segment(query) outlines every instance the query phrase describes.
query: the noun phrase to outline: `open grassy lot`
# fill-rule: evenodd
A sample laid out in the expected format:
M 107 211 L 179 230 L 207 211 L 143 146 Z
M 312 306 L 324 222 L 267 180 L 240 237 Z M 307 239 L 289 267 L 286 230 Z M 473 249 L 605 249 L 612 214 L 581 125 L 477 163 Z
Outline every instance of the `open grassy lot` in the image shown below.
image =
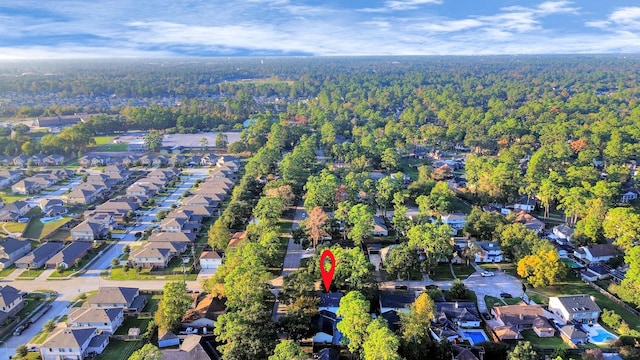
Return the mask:
M 31 220 L 23 233 L 23 237 L 27 238 L 32 239 L 40 240 L 46 237 L 55 231 L 63 225 L 72 220 L 72 218 L 68 217 L 63 217 L 62 219 L 53 221 L 47 223 L 43 223 L 37 218 Z
M 94 359 L 99 360 L 127 360 L 133 352 L 140 348 L 144 345 L 142 341 L 130 341 L 114 340 L 110 340 L 109 344 L 101 355 L 99 355 Z
M 450 269 L 449 264 L 446 264 L 440 263 L 432 270 L 433 274 L 428 276 L 433 280 L 435 281 L 448 280 L 453 280 L 453 276 Z
M 22 234 L 25 230 L 27 226 L 27 223 L 12 222 L 2 223 L 1 229 L 7 234 L 16 233 Z
M 467 278 L 472 274 L 475 272 L 475 268 L 473 266 L 459 265 L 455 264 L 451 266 L 453 266 L 454 272 L 459 279 L 463 280 Z
M 106 136 L 98 136 L 94 137 L 96 144 L 93 150 L 100 151 L 112 151 L 116 152 L 121 151 L 127 151 L 127 143 L 114 143 L 114 136 Z
M 44 294 L 36 293 L 30 293 L 25 297 L 26 301 L 26 304 L 24 308 L 20 310 L 16 315 L 23 319 L 29 314 L 38 306 L 45 301 L 46 297 Z
M 525 340 L 530 342 L 533 347 L 551 349 L 567 349 L 570 347 L 559 337 L 538 337 L 532 329 L 522 330 L 521 333 Z
M 99 146 L 113 143 L 114 136 L 108 135 L 104 135 L 106 136 L 95 136 L 94 139 L 96 146 Z

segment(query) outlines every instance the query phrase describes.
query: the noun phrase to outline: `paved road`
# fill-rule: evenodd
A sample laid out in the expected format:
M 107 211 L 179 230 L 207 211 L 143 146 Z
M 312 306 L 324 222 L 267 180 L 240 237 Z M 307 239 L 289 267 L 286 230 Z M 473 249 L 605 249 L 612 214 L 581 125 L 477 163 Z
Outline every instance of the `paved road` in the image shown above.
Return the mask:
M 0 351 L 0 359 L 8 359 L 9 355 L 13 355 L 17 346 L 28 343 L 42 328 L 45 322 L 50 319 L 62 317 L 68 313 L 71 300 L 81 293 L 91 291 L 103 286 L 124 286 L 150 290 L 161 289 L 165 282 L 161 280 L 137 281 L 112 281 L 103 279 L 99 276 L 103 271 L 111 266 L 111 260 L 121 255 L 124 246 L 133 244 L 137 240 L 134 233 L 143 231 L 150 226 L 156 224 L 156 213 L 162 209 L 155 208 L 146 211 L 139 217 L 138 226 L 133 226 L 126 229 L 126 234 L 122 235 L 119 240 L 110 247 L 91 264 L 83 275 L 74 278 L 62 280 L 51 280 L 46 276 L 42 275 L 34 280 L 3 280 L 2 283 L 9 284 L 24 292 L 34 292 L 40 290 L 52 290 L 58 292 L 58 297 L 51 303 L 52 307 L 36 322 L 19 336 L 13 336 L 1 344 Z M 207 176 L 209 168 L 189 169 L 184 172 L 188 177 L 178 185 L 176 190 L 160 203 L 168 208 L 188 189 L 192 187 L 196 180 Z M 201 290 L 201 283 L 197 281 L 187 281 L 187 285 L 190 290 Z M 71 184 L 54 192 L 56 193 L 64 193 Z M 38 198 L 56 196 L 52 192 Z M 19 274 L 19 270 L 13 273 Z

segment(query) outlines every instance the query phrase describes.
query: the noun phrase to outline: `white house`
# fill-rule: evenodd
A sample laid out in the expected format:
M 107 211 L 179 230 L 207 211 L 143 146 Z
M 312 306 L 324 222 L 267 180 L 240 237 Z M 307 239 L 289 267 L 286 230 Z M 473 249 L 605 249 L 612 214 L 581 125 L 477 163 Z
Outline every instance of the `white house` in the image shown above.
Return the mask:
M 200 257 L 200 267 L 203 269 L 216 269 L 222 265 L 222 259 L 220 255 L 215 251 L 203 251 Z
M 554 297 L 549 297 L 549 303 L 548 310 L 558 316 L 567 323 L 573 320 L 582 323 L 596 323 L 601 313 L 601 310 L 590 295 L 582 295 L 573 295 Z
M 374 221 L 374 226 L 372 232 L 373 236 L 388 236 L 388 229 L 384 221 L 381 217 L 375 216 L 373 217 Z
M 555 226 L 552 231 L 554 235 L 563 240 L 568 240 L 572 234 L 573 234 L 574 230 L 566 224 L 562 224 Z
M 632 191 L 629 191 L 624 194 L 623 194 L 621 198 L 621 202 L 626 203 L 637 199 L 638 198 L 638 194 L 637 193 Z
M 475 263 L 491 263 L 500 262 L 504 261 L 503 252 L 498 242 L 477 242 L 476 243 L 480 249 L 475 255 Z
M 55 360 L 66 359 L 83 360 L 93 355 L 102 353 L 109 341 L 109 337 L 105 335 L 98 335 L 96 328 L 80 328 L 76 329 L 73 328 L 69 329 L 60 329 L 47 339 L 40 347 L 40 355 L 43 360 Z M 97 341 L 93 341 L 95 337 Z
M 457 235 L 459 231 L 463 229 L 466 223 L 466 214 L 460 213 L 454 213 L 442 215 L 441 219 L 442 223 L 447 225 L 451 227 L 453 231 L 453 235 Z
M 72 328 L 95 328 L 103 333 L 114 334 L 124 321 L 124 315 L 123 308 L 99 308 L 79 307 L 70 312 L 68 316 L 68 322 Z
M 536 205 L 536 199 L 527 196 L 523 196 L 516 201 L 515 201 L 513 205 L 514 211 L 521 211 L 530 212 L 534 210 Z
M 590 263 L 597 262 L 605 262 L 617 256 L 618 254 L 618 249 L 614 245 L 606 244 L 596 244 L 598 245 L 584 246 L 579 248 L 575 250 L 574 255 L 577 258 L 585 261 Z

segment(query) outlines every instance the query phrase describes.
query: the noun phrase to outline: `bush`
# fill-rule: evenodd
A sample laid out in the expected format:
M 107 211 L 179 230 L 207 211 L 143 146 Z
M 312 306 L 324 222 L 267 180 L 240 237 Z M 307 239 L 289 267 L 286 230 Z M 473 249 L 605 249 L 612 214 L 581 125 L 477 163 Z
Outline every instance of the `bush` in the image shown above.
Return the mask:
M 28 350 L 26 346 L 27 345 L 22 344 L 17 347 L 15 351 L 15 355 L 19 357 L 24 357 L 28 355 Z
M 602 321 L 608 326 L 613 329 L 617 329 L 621 326 L 622 322 L 622 320 L 621 316 L 614 312 L 613 310 L 603 309 L 603 311 L 601 317 Z

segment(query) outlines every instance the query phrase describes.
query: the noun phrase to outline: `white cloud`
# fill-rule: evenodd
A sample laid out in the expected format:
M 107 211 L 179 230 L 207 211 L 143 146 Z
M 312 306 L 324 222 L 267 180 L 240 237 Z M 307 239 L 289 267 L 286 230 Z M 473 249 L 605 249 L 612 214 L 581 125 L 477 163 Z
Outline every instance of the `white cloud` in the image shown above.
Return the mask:
M 616 31 L 623 31 L 640 30 L 640 7 L 621 7 L 623 8 L 618 8 L 610 13 L 606 20 L 597 20 L 584 22 L 586 26 L 605 30 Z

